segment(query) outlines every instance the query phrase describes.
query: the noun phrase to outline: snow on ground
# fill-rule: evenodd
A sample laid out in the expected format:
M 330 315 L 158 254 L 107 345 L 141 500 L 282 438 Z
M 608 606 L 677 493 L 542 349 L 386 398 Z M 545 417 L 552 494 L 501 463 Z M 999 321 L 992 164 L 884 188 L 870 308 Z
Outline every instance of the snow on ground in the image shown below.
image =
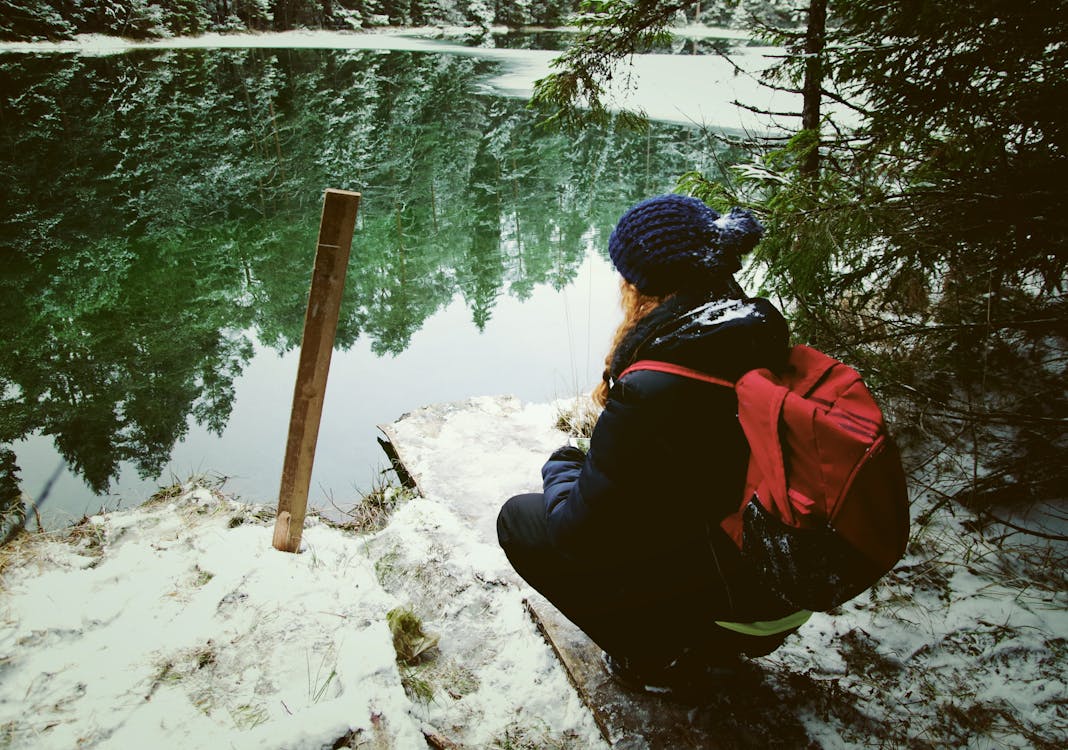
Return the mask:
M 780 53 L 776 49 L 740 46 L 732 55 L 733 62 L 750 74 L 738 74 L 733 64 L 716 55 L 683 55 L 649 54 L 635 55 L 618 68 L 615 81 L 628 80 L 630 85 L 618 91 L 613 107 L 642 110 L 653 120 L 690 125 L 702 125 L 735 131 L 766 132 L 769 128 L 768 118 L 734 106 L 735 99 L 765 111 L 800 111 L 800 98 L 761 86 L 755 76 L 772 62 L 767 56 Z M 457 54 L 495 60 L 502 64 L 502 71 L 485 81 L 486 88 L 501 95 L 529 99 L 535 81 L 551 72 L 550 63 L 560 53 L 551 51 L 474 47 L 429 37 L 445 33 L 436 29 L 409 29 L 369 32 L 293 31 L 256 34 L 213 34 L 146 41 L 137 41 L 101 35 L 81 35 L 72 40 L 55 42 L 0 42 L 0 53 L 71 53 L 87 55 L 111 55 L 134 50 L 274 48 L 384 50 Z M 738 39 L 740 33 L 725 29 L 705 29 L 701 35 Z M 690 37 L 698 31 L 687 27 L 679 32 Z M 848 122 L 849 112 L 842 112 L 839 121 Z M 796 126 L 796 122 L 784 121 L 785 125 Z
M 513 580 L 503 554 L 443 500 L 434 496 L 402 502 L 383 530 L 361 536 L 309 518 L 299 556 L 273 550 L 271 512 L 228 499 L 218 491 L 201 488 L 168 495 L 136 509 L 96 516 L 66 534 L 28 535 L 4 551 L 0 629 L 0 746 L 7 748 L 216 748 L 425 747 L 424 730 L 469 747 L 600 747 L 600 734 L 522 606 L 524 590 Z M 414 611 L 439 644 L 424 663 L 398 667 L 386 613 L 397 607 Z M 462 487 L 492 506 L 511 476 Z M 455 461 L 487 446 L 470 441 L 449 451 Z M 492 416 L 481 412 L 485 429 L 493 430 Z M 541 461 L 533 444 L 525 462 Z
M 815 743 L 826 748 L 851 747 L 1068 748 L 1068 594 L 1064 572 L 1065 549 L 1040 545 L 985 542 L 967 528 L 967 522 L 913 491 L 915 521 L 909 555 L 878 586 L 833 614 L 818 613 L 776 653 L 759 661 L 767 683 L 804 724 Z M 491 535 L 499 501 L 540 484 L 538 470 L 550 452 L 563 443 L 563 434 L 550 427 L 560 412 L 574 410 L 575 404 L 523 405 L 512 399 L 475 399 L 464 403 L 430 406 L 407 415 L 390 426 L 406 464 L 421 483 L 435 490 L 484 537 Z
M 493 522 L 500 505 L 510 494 L 539 488 L 539 466 L 565 436 L 553 426 L 562 405 L 524 404 L 513 398 L 485 398 L 421 408 L 387 427 L 427 497 L 402 501 L 381 531 L 353 532 L 309 518 L 299 556 L 271 549 L 272 511 L 233 501 L 212 488 L 165 491 L 144 507 L 95 517 L 63 534 L 25 535 L 0 553 L 0 746 L 10 748 L 130 747 L 215 748 L 425 747 L 424 732 L 473 748 L 604 748 L 596 727 L 523 609 L 524 588 L 493 541 Z M 1062 558 L 1053 550 L 980 541 L 961 519 L 918 498 L 910 556 L 878 587 L 833 615 L 817 614 L 775 654 L 757 661 L 784 710 L 804 724 L 816 747 L 972 747 L 1064 748 L 1068 737 L 1068 602 Z M 386 614 L 397 607 L 412 609 L 439 644 L 422 663 L 398 667 Z
M 566 442 L 566 435 L 555 428 L 558 413 L 570 405 L 566 403 L 529 405 L 509 397 L 481 397 L 462 402 L 430 406 L 405 415 L 388 428 L 405 463 L 418 478 L 422 490 L 441 494 L 450 506 L 475 529 L 480 538 L 489 541 L 496 540 L 496 517 L 501 505 L 511 496 L 541 489 L 541 466 L 550 453 Z

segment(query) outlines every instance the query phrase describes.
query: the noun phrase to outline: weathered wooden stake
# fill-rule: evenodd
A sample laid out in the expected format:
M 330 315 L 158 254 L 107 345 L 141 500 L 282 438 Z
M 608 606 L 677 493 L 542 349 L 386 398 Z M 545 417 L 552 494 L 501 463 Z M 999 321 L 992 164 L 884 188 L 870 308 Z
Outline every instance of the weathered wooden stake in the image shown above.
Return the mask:
M 360 197 L 359 193 L 328 188 L 325 193 L 313 274 L 305 322 L 279 494 L 277 518 L 273 538 L 273 546 L 280 551 L 297 552 L 300 545 L 318 433 L 343 289 Z

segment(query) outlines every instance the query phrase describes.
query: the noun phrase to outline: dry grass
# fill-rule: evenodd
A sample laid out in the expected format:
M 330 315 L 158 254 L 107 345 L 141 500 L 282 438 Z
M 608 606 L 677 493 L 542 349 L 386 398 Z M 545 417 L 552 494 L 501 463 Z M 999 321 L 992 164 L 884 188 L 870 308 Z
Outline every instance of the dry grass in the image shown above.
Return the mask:
M 360 534 L 372 533 L 384 529 L 393 513 L 400 504 L 414 497 L 413 491 L 394 484 L 383 479 L 372 486 L 370 490 L 363 494 L 358 502 L 350 508 L 343 509 L 332 503 L 334 508 L 345 520 L 335 524 L 340 528 Z
M 159 487 L 156 492 L 143 503 L 144 506 L 158 505 L 176 501 L 194 488 L 205 488 L 218 498 L 222 497 L 221 490 L 227 480 L 225 476 L 217 474 L 194 474 L 184 481 L 180 480 L 172 474 L 168 485 Z
M 31 556 L 37 544 L 48 539 L 54 539 L 55 534 L 33 533 L 23 530 L 4 546 L 0 548 L 0 590 L 3 589 L 3 577 L 6 571 L 13 565 L 23 562 Z
M 493 738 L 489 747 L 495 750 L 567 750 L 576 747 L 577 738 L 566 733 L 562 735 L 554 732 L 547 726 L 532 726 L 513 724 L 504 729 L 500 734 Z
M 37 559 L 47 559 L 47 554 L 42 554 L 42 548 L 49 544 L 65 544 L 76 548 L 81 555 L 98 558 L 102 557 L 106 540 L 106 532 L 103 526 L 94 522 L 89 516 L 83 516 L 79 521 L 66 528 L 53 531 L 35 532 L 22 530 L 0 549 L 0 590 L 3 590 L 3 577 L 9 568 Z
M 102 558 L 106 544 L 115 540 L 109 539 L 106 525 L 89 516 L 84 517 L 64 528 L 48 531 L 31 531 L 24 529 L 13 537 L 8 543 L 0 548 L 0 590 L 3 590 L 3 574 L 12 566 L 25 564 L 35 560 L 45 563 L 50 557 L 44 546 L 51 544 L 67 545 L 83 556 Z M 210 507 L 199 503 L 179 508 L 179 512 L 200 515 L 211 513 L 231 512 L 231 505 L 221 489 L 226 477 L 212 475 L 195 475 L 183 482 L 174 481 L 169 485 L 161 487 L 143 505 L 160 505 L 180 500 L 183 496 L 197 488 L 207 489 L 218 504 Z M 262 520 L 274 520 L 274 509 L 261 508 L 241 512 L 231 520 L 230 527 L 240 525 L 249 516 Z M 98 564 L 97 559 L 90 566 Z
M 590 438 L 600 414 L 600 409 L 594 402 L 587 397 L 577 397 L 564 406 L 559 404 L 555 423 L 555 427 L 570 436 L 582 438 Z

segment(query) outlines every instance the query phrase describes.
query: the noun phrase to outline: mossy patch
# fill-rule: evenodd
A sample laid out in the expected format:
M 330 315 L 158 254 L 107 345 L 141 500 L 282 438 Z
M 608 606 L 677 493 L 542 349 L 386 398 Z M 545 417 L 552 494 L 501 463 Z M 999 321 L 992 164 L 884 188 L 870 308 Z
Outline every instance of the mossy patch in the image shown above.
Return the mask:
M 430 635 L 425 632 L 421 620 L 412 610 L 405 608 L 394 608 L 387 613 L 387 620 L 391 632 L 398 663 L 405 666 L 412 666 L 419 663 L 429 651 L 436 647 L 439 639 L 437 635 Z

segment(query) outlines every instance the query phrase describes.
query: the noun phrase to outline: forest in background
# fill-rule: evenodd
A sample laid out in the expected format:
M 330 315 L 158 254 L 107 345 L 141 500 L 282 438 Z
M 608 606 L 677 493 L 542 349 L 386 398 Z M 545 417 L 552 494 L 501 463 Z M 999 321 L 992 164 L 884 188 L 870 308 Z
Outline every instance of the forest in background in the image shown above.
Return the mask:
M 0 0 L 0 40 L 20 41 L 68 39 L 76 34 L 95 33 L 142 39 L 197 34 L 208 32 L 283 31 L 295 28 L 353 30 L 387 26 L 465 26 L 482 29 L 494 26 L 520 27 L 525 26 L 558 27 L 584 4 L 579 0 L 343 0 Z M 728 25 L 742 6 L 772 7 L 786 3 L 752 2 L 745 0 L 730 0 L 726 2 L 690 2 L 676 14 L 679 18 L 711 25 Z

